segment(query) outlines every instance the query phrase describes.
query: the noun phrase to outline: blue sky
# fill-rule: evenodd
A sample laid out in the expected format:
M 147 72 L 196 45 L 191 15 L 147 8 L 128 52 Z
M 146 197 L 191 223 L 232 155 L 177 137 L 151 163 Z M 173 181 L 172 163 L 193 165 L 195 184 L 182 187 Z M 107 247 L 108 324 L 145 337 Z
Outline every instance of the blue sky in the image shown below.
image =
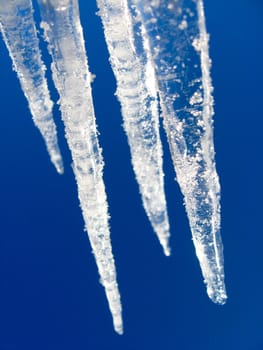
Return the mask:
M 263 303 L 262 255 L 263 239 L 261 226 L 262 190 L 261 180 L 262 169 L 261 164 L 262 96 L 263 6 L 260 0 L 205 1 L 208 32 L 211 36 L 210 52 L 213 63 L 212 76 L 215 89 L 215 140 L 217 165 L 222 189 L 222 236 L 224 244 L 226 281 L 229 299 L 225 307 L 214 305 L 207 297 L 192 242 L 188 223 L 163 133 L 166 189 L 172 236 L 171 243 L 173 255 L 168 258 L 164 256 L 143 210 L 130 162 L 130 155 L 122 124 L 119 105 L 114 96 L 115 82 L 110 68 L 99 17 L 94 15 L 96 8 L 94 0 L 83 1 L 80 6 L 91 71 L 97 75 L 93 85 L 94 101 L 105 164 L 105 180 L 110 207 L 112 240 L 122 297 L 125 335 L 119 336 L 114 333 L 110 315 L 102 287 L 99 283 L 97 271 L 87 236 L 83 231 L 83 223 L 77 197 L 75 181 L 72 172 L 70 155 L 63 136 L 63 128 L 57 106 L 54 114 L 59 128 L 59 138 L 65 162 L 65 175 L 58 176 L 50 162 L 38 130 L 33 125 L 26 101 L 22 93 L 4 44 L 0 41 L 0 96 L 1 106 L 0 151 L 1 162 L 0 185 L 0 350 L 61 350 L 73 349 L 160 350 L 167 349 L 190 350 L 194 349 L 211 350 L 263 350 Z M 56 92 L 52 90 L 53 97 L 57 99 Z

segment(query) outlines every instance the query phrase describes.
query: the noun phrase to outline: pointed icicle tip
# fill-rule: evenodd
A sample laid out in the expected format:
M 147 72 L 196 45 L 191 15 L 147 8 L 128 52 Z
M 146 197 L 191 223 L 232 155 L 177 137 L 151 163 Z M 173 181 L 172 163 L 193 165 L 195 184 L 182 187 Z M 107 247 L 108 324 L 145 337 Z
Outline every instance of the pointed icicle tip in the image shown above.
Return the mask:
M 50 157 L 51 161 L 53 164 L 58 174 L 62 175 L 64 172 L 64 167 L 62 157 L 60 153 L 59 149 L 55 150 L 54 149 L 51 151 L 49 150 Z
M 62 159 L 59 159 L 53 162 L 53 163 L 58 173 L 58 174 L 62 175 L 64 172 L 64 168 Z
M 171 249 L 169 243 L 170 234 L 168 220 L 165 223 L 165 225 L 162 225 L 158 227 L 154 227 L 156 234 L 159 240 L 163 250 L 163 252 L 167 257 L 171 255 Z M 165 228 L 163 227 L 166 226 Z
M 168 244 L 164 245 L 163 246 L 163 250 L 166 257 L 167 255 L 167 257 L 171 255 L 171 250 L 169 246 L 168 245 Z
M 119 335 L 123 335 L 124 331 L 123 330 L 123 325 L 121 319 L 120 322 L 118 320 L 118 325 L 116 321 L 116 325 L 114 322 L 114 328 L 115 332 Z

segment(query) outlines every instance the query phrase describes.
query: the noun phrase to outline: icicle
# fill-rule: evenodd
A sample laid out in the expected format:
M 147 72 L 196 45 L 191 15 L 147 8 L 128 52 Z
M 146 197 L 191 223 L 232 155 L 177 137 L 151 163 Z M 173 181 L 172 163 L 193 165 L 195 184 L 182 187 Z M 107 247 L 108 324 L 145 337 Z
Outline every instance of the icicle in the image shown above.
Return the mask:
M 40 10 L 43 22 L 41 23 L 52 59 L 52 72 L 55 85 L 59 93 L 62 116 L 65 125 L 67 141 L 72 154 L 74 171 L 78 187 L 79 198 L 86 227 L 101 278 L 101 282 L 105 288 L 116 332 L 122 334 L 122 322 L 120 298 L 116 278 L 115 266 L 111 248 L 108 218 L 108 209 L 106 195 L 102 177 L 103 165 L 101 150 L 98 143 L 90 84 L 92 79 L 91 74 L 88 69 L 87 59 L 85 51 L 83 35 L 79 17 L 78 0 L 39 0 Z
M 141 52 L 140 57 L 136 52 L 136 44 L 133 37 L 132 25 L 132 21 L 126 0 L 97 0 L 100 15 L 102 19 L 106 41 L 110 55 L 110 60 L 117 82 L 117 96 L 121 104 L 124 126 L 130 147 L 133 166 L 140 189 L 144 207 L 152 225 L 163 247 L 165 254 L 169 256 L 170 252 L 168 243 L 169 235 L 169 227 L 164 190 L 162 163 L 162 148 L 159 134 L 158 105 L 154 74 L 152 62 Z
M 146 29 L 143 37 L 150 42 L 150 52 L 154 61 L 159 90 L 162 113 L 178 182 L 183 194 L 191 228 L 197 256 L 199 260 L 209 296 L 213 301 L 222 304 L 226 301 L 223 264 L 223 248 L 220 235 L 220 187 L 215 167 L 212 123 L 213 109 L 212 87 L 210 77 L 210 62 L 208 54 L 208 36 L 206 32 L 202 0 L 180 0 L 176 1 L 158 0 L 130 0 L 139 10 L 143 25 Z
M 0 29 L 12 60 L 14 69 L 17 73 L 19 79 L 24 93 L 28 101 L 30 110 L 35 124 L 39 129 L 45 141 L 51 160 L 59 174 L 63 173 L 63 164 L 58 145 L 56 127 L 53 120 L 52 113 L 53 104 L 50 97 L 45 76 L 45 68 L 41 58 L 36 29 L 33 17 L 33 12 L 32 5 L 30 0 L 0 0 Z

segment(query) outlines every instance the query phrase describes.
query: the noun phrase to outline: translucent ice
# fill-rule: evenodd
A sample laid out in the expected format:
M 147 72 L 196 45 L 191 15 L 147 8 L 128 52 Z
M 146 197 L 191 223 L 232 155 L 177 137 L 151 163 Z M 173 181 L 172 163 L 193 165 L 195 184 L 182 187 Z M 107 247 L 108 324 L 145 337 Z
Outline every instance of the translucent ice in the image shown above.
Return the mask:
M 210 76 L 210 61 L 208 51 L 208 35 L 206 31 L 202 0 L 180 0 L 176 1 L 156 0 L 149 1 L 141 0 L 130 0 L 137 9 L 141 23 L 144 28 L 144 39 L 150 43 L 149 51 L 154 63 L 160 98 L 160 102 L 164 124 L 176 173 L 177 179 L 183 194 L 197 256 L 198 257 L 207 288 L 208 295 L 213 301 L 221 304 L 226 301 L 223 264 L 223 248 L 220 233 L 220 188 L 214 160 L 213 130 L 212 125 L 213 108 L 212 87 Z
M 110 240 L 108 207 L 103 179 L 103 160 L 98 142 L 91 90 L 91 73 L 89 72 L 81 24 L 80 25 L 78 2 L 74 0 L 38 0 L 42 19 L 41 27 L 44 29 L 44 33 L 52 59 L 52 73 L 54 82 L 60 96 L 60 106 L 65 127 L 67 141 L 72 154 L 73 166 L 78 188 L 78 193 L 85 224 L 101 278 L 101 282 L 105 289 L 113 319 L 115 329 L 118 333 L 122 333 L 122 321 L 120 297 L 116 277 L 115 265 Z
M 117 96 L 121 105 L 125 129 L 130 147 L 133 166 L 140 190 L 144 207 L 152 225 L 163 247 L 165 254 L 169 256 L 169 227 L 164 190 L 162 163 L 162 149 L 159 132 L 159 109 L 162 117 L 178 182 L 182 191 L 192 233 L 193 240 L 207 288 L 208 295 L 215 302 L 223 304 L 227 299 L 224 282 L 223 249 L 220 233 L 220 186 L 215 166 L 213 136 L 213 102 L 207 34 L 202 0 L 97 0 L 113 70 L 117 81 Z M 42 20 L 41 24 L 52 60 L 52 77 L 60 97 L 59 102 L 67 140 L 72 156 L 80 203 L 85 224 L 113 318 L 114 328 L 120 335 L 123 331 L 122 311 L 110 238 L 108 206 L 103 179 L 103 157 L 98 141 L 91 87 L 92 76 L 89 72 L 77 0 L 38 0 Z M 52 118 L 52 104 L 45 78 L 45 69 L 40 53 L 31 0 L 0 0 L 0 29 L 29 105 L 35 123 L 44 137 L 52 161 L 59 172 L 64 172 L 57 141 L 56 128 Z
M 107 46 L 110 54 L 110 61 L 117 80 L 117 96 L 121 104 L 124 123 L 124 128 L 126 132 L 131 152 L 133 166 L 139 185 L 144 207 L 152 225 L 163 247 L 165 254 L 169 256 L 170 252 L 168 243 L 169 235 L 169 227 L 164 188 L 162 164 L 162 147 L 159 134 L 159 118 L 157 92 L 155 86 L 155 78 L 153 66 L 151 61 L 144 52 L 138 53 L 139 49 L 134 37 L 133 32 L 132 17 L 129 11 L 127 2 L 116 0 L 97 0 L 100 11 L 99 13 L 102 19 Z M 148 45 L 145 41 L 143 45 Z
M 45 76 L 45 67 L 42 61 L 39 46 L 35 24 L 33 16 L 33 12 L 31 0 L 0 0 L 0 28 L 4 40 L 12 60 L 13 66 L 18 76 L 23 91 L 28 101 L 30 110 L 35 124 L 39 129 L 45 141 L 51 160 L 59 173 L 63 173 L 63 164 L 58 145 L 56 127 L 53 120 L 52 114 L 53 102 L 51 101 Z

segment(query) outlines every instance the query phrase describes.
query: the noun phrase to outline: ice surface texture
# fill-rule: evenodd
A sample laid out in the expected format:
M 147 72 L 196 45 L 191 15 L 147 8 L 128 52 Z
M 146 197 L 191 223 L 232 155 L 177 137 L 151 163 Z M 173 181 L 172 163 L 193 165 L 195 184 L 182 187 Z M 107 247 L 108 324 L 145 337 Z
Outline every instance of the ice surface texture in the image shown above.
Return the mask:
M 117 82 L 117 97 L 121 106 L 125 130 L 130 148 L 133 167 L 142 197 L 143 206 L 166 255 L 170 255 L 169 240 L 169 226 L 164 189 L 162 162 L 163 153 L 159 132 L 159 110 L 162 117 L 178 182 L 182 192 L 196 250 L 209 297 L 216 303 L 223 304 L 227 298 L 224 284 L 223 249 L 220 233 L 220 186 L 215 167 L 213 137 L 213 102 L 207 34 L 202 0 L 97 0 L 112 68 Z M 67 140 L 72 156 L 80 203 L 86 228 L 113 318 L 114 328 L 120 335 L 123 331 L 122 311 L 110 238 L 108 206 L 103 179 L 103 159 L 97 136 L 97 130 L 93 106 L 91 87 L 92 76 L 89 70 L 77 0 L 38 0 L 42 20 L 41 24 L 52 60 L 51 71 L 55 86 L 60 96 L 59 103 Z M 52 104 L 45 78 L 45 67 L 41 59 L 31 0 L 0 0 L 0 28 L 31 111 L 35 123 L 44 137 L 51 159 L 60 174 L 64 171 L 57 141 L 56 128 L 52 118 Z
M 35 124 L 39 129 L 45 141 L 51 160 L 59 173 L 63 173 L 63 165 L 61 156 L 58 145 L 56 127 L 52 115 L 53 102 L 51 101 L 45 76 L 45 66 L 42 62 L 34 19 L 32 5 L 30 0 L 0 0 L 0 29 L 4 40 L 12 60 L 13 66 L 16 71 L 24 93 L 28 101 L 30 110 Z
M 153 66 L 150 60 L 144 54 L 138 55 L 136 51 L 136 42 L 134 38 L 132 23 L 132 17 L 130 13 L 126 2 L 117 0 L 97 0 L 100 15 L 102 19 L 107 46 L 110 54 L 110 60 L 117 82 L 117 96 L 121 104 L 124 126 L 130 147 L 133 166 L 140 189 L 141 194 L 144 207 L 152 225 L 163 247 L 165 254 L 169 256 L 170 252 L 168 243 L 169 233 L 169 227 L 164 188 L 162 164 L 162 149 L 159 132 L 159 126 L 158 103 L 155 85 L 155 79 Z M 144 46 L 148 45 L 145 41 Z
M 212 86 L 210 76 L 210 61 L 208 51 L 208 35 L 206 31 L 203 4 L 202 0 L 180 0 L 176 1 L 158 0 L 130 0 L 137 10 L 138 20 L 143 28 L 142 35 L 150 44 L 149 52 L 154 62 L 163 120 L 178 182 L 182 191 L 189 220 L 195 247 L 207 288 L 208 295 L 214 302 L 222 304 L 226 301 L 226 294 L 224 282 L 223 257 L 223 248 L 220 233 L 220 186 L 215 167 L 212 123 L 213 109 Z
M 102 175 L 103 169 L 103 162 L 100 148 L 98 143 L 91 91 L 91 83 L 92 77 L 88 67 L 81 24 L 80 24 L 78 4 L 77 0 L 38 0 L 42 21 L 41 26 L 44 30 L 44 33 L 53 62 L 51 67 L 54 82 L 60 96 L 60 105 L 62 117 L 65 126 L 67 142 L 71 151 L 73 162 L 73 167 L 77 183 L 79 199 L 87 231 L 101 278 L 101 282 L 105 289 L 113 319 L 115 331 L 122 334 L 122 323 L 120 297 L 116 280 L 116 274 L 114 260 L 112 253 L 110 240 L 108 207 Z

